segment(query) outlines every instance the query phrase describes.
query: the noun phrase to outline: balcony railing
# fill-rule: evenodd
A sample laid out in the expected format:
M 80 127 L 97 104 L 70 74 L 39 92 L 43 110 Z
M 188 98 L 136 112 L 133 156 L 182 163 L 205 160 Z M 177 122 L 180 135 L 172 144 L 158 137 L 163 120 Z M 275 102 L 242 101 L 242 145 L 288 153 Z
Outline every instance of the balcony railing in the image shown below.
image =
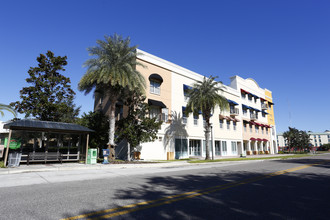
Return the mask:
M 266 103 L 261 103 L 261 107 L 263 110 L 267 110 L 268 108 L 268 104 Z
M 258 119 L 257 114 L 251 113 L 250 115 L 250 119 L 253 120 L 254 120 Z
M 237 108 L 231 108 L 230 111 L 230 115 L 239 115 L 239 109 Z

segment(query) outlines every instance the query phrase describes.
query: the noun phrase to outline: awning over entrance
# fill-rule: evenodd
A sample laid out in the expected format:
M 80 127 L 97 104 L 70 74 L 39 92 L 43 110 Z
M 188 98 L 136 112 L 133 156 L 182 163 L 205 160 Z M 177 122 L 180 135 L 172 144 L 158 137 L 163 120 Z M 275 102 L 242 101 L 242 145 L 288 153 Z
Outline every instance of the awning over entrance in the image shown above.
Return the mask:
M 148 99 L 148 104 L 152 106 L 158 106 L 162 108 L 166 108 L 166 106 L 163 102 L 151 99 Z

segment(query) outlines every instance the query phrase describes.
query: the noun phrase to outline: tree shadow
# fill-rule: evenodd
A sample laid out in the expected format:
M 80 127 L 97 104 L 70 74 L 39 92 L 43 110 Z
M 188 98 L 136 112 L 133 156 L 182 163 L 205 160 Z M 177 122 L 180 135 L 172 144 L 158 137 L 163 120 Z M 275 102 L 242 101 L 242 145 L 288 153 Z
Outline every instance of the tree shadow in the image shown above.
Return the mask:
M 183 122 L 183 118 L 179 112 L 178 114 L 175 110 L 171 115 L 171 122 L 169 126 L 165 128 L 165 130 L 163 142 L 165 148 L 169 146 L 171 150 L 172 149 L 175 149 L 174 142 L 175 144 L 175 138 L 187 139 L 188 135 L 186 128 L 186 124 L 184 123 Z
M 136 208 L 141 208 L 115 217 L 115 219 L 328 219 L 330 212 L 328 205 L 330 201 L 330 190 L 328 184 L 330 181 L 330 176 L 328 170 L 330 167 L 328 163 L 320 167 L 325 172 L 315 173 L 305 170 L 302 172 L 286 173 L 278 176 L 266 176 L 259 172 L 250 172 L 246 171 L 232 172 L 223 167 L 222 168 L 191 170 L 191 174 L 187 175 L 182 171 L 160 173 L 155 176 L 150 176 L 145 179 L 143 184 L 131 186 L 123 189 L 117 190 L 113 197 L 117 200 L 130 201 L 130 204 L 135 204 L 144 201 L 154 201 L 147 204 L 143 204 L 126 209 L 121 209 L 120 205 L 114 207 L 109 201 L 109 207 L 124 210 L 128 210 Z M 81 213 L 89 213 L 95 211 L 92 204 L 89 210 L 85 210 Z M 182 195 L 182 193 L 195 192 L 190 194 Z M 160 204 L 151 207 L 152 204 Z M 65 214 L 69 217 L 73 215 Z M 190 199 L 186 196 L 191 195 Z
M 330 161 L 329 159 L 325 159 L 321 158 L 319 158 L 323 156 L 321 155 L 318 156 L 302 158 L 294 158 L 287 160 L 274 160 L 274 162 L 279 163 L 287 163 L 302 164 L 304 165 L 315 164 L 315 166 L 328 168 L 329 166 Z

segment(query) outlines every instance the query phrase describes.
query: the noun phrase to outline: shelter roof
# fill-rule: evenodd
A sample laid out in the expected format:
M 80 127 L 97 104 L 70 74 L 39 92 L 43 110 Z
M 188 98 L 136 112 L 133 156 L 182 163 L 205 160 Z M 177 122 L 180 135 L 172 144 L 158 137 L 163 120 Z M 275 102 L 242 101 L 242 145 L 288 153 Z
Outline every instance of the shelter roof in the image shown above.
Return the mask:
M 42 131 L 51 132 L 56 132 L 75 133 L 87 133 L 94 132 L 94 131 L 90 129 L 80 125 L 76 124 L 59 122 L 44 121 L 25 119 L 24 120 L 20 120 L 13 122 L 5 124 L 4 127 L 5 129 L 18 130 Z

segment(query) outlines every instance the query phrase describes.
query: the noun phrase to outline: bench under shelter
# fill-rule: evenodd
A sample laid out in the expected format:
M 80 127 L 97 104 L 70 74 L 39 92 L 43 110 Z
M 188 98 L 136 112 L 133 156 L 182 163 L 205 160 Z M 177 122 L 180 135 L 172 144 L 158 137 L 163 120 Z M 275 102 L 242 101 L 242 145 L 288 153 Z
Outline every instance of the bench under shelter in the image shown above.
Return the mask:
M 77 124 L 69 123 L 44 121 L 26 119 L 22 120 L 18 120 L 4 125 L 4 129 L 9 129 L 9 135 L 5 152 L 4 165 L 7 162 L 9 150 L 9 145 L 12 140 L 19 140 L 21 147 L 15 151 L 22 153 L 21 162 L 34 162 L 43 161 L 43 159 L 40 155 L 45 155 L 45 161 L 76 161 L 85 160 L 87 163 L 87 156 L 89 140 L 89 134 L 94 131 L 86 127 Z M 31 155 L 39 155 L 34 157 Z M 60 155 L 57 157 L 54 155 Z M 48 160 L 46 155 L 48 155 Z

